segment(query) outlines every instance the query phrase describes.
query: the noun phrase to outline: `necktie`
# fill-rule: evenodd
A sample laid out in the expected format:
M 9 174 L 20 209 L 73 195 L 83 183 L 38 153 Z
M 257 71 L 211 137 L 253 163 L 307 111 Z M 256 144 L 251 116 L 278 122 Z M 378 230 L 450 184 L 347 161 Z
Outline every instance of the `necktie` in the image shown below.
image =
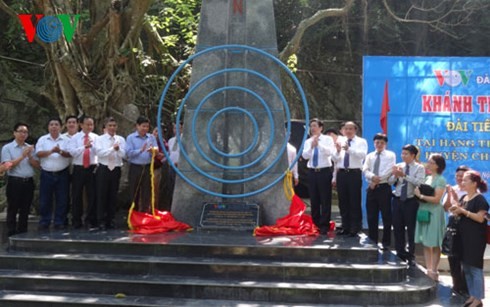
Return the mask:
M 90 148 L 85 147 L 83 154 L 83 167 L 85 168 L 89 168 L 90 164 Z M 85 146 L 89 144 L 90 140 L 89 139 L 89 135 L 87 134 L 85 134 L 84 139 L 84 144 Z
M 349 168 L 350 160 L 349 162 L 350 157 L 348 156 L 350 156 L 348 152 L 346 150 L 344 157 L 344 168 L 347 169 Z M 348 146 L 350 147 L 352 139 L 349 139 L 348 142 Z
M 318 158 L 319 152 L 318 147 L 315 147 L 314 149 L 312 161 L 312 165 L 315 169 L 318 165 Z
M 108 167 L 110 171 L 114 170 L 116 162 L 115 159 L 116 152 L 112 150 L 108 158 Z M 114 136 L 110 138 L 111 147 L 113 147 L 115 142 Z
M 404 180 L 404 183 L 402 187 L 400 196 L 400 200 L 405 201 L 407 199 L 408 185 L 408 181 Z M 407 164 L 405 168 L 405 174 L 408 175 L 409 175 L 409 165 Z
M 380 154 L 378 151 L 376 154 L 376 158 L 374 164 L 373 173 L 377 176 L 379 175 L 380 159 Z

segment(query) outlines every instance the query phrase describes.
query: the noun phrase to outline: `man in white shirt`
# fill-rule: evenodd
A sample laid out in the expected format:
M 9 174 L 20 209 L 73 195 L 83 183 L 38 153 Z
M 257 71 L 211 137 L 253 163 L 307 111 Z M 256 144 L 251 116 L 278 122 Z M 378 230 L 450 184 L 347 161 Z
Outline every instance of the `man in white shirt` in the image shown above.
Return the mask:
M 48 123 L 48 129 L 49 133 L 41 137 L 36 144 L 36 153 L 40 161 L 41 166 L 40 185 L 40 193 L 39 197 L 40 205 L 40 213 L 39 230 L 48 230 L 51 223 L 52 217 L 52 203 L 54 194 L 56 200 L 54 218 L 54 225 L 55 229 L 65 229 L 66 210 L 68 195 L 69 184 L 68 175 L 68 167 L 70 163 L 70 155 L 67 151 L 67 139 L 60 134 L 62 124 L 60 118 L 51 118 Z
M 105 120 L 104 125 L 106 133 L 95 139 L 95 150 L 99 164 L 96 173 L 96 202 L 98 225 L 100 230 L 110 229 L 114 229 L 115 225 L 114 221 L 117 203 L 117 195 L 119 188 L 121 173 L 121 169 L 126 152 L 125 151 L 126 143 L 124 138 L 116 134 L 117 128 L 117 123 L 114 118 L 110 117 Z
M 392 173 L 392 169 L 396 162 L 396 157 L 395 153 L 386 149 L 388 139 L 385 134 L 377 133 L 373 139 L 375 150 L 367 155 L 363 167 L 363 173 L 370 186 L 367 191 L 366 208 L 368 227 L 368 237 L 377 244 L 378 237 L 379 214 L 381 211 L 383 226 L 382 249 L 387 250 L 391 243 L 392 212 L 391 211 L 391 199 L 392 191 L 391 187 L 387 182 Z
M 79 129 L 78 118 L 74 115 L 70 115 L 65 118 L 65 124 L 66 132 L 61 135 L 66 138 L 68 140 L 78 133 Z M 71 209 L 71 199 L 70 195 L 72 178 L 73 170 L 72 160 L 70 157 L 69 179 L 69 184 L 70 186 L 68 194 L 68 198 L 67 213 L 66 212 L 67 217 L 65 221 L 65 226 L 68 226 L 69 222 L 69 220 L 68 216 Z
M 33 177 L 35 168 L 39 168 L 39 161 L 34 158 L 34 147 L 26 143 L 29 131 L 28 125 L 24 123 L 16 123 L 13 130 L 14 140 L 10 143 L 6 144 L 2 149 L 1 160 L 4 165 L 9 165 L 8 174 L 8 181 L 6 190 L 7 202 L 7 215 L 6 220 L 7 224 L 8 236 L 20 233 L 27 232 L 28 222 L 28 216 L 32 202 L 35 188 Z
M 288 141 L 287 146 L 288 161 L 289 167 L 293 162 L 297 155 L 297 151 L 295 147 L 291 144 Z M 291 170 L 293 177 L 293 182 L 294 186 L 297 186 L 299 183 L 298 164 L 297 161 L 294 166 L 293 166 Z
M 356 135 L 358 128 L 355 122 L 349 121 L 344 124 L 343 131 L 346 140 L 338 141 L 334 144 L 336 149 L 333 155 L 334 162 L 338 164 L 337 175 L 337 189 L 339 200 L 339 206 L 342 223 L 342 230 L 338 230 L 338 234 L 343 234 L 355 237 L 362 228 L 361 190 L 362 188 L 362 171 L 363 161 L 367 154 L 368 147 L 366 140 Z
M 388 180 L 389 185 L 395 184 L 395 189 L 392 202 L 393 228 L 397 256 L 411 265 L 415 265 L 415 245 L 414 241 L 415 235 L 416 219 L 419 203 L 414 194 L 414 189 L 424 182 L 425 174 L 425 170 L 424 166 L 416 161 L 416 157 L 419 151 L 414 145 L 408 144 L 402 147 L 401 157 L 403 162 L 396 165 L 392 168 L 392 174 Z M 408 251 L 407 248 L 407 240 L 408 242 Z
M 305 142 L 302 154 L 302 157 L 307 160 L 308 174 L 308 185 L 310 197 L 311 212 L 313 221 L 320 230 L 320 233 L 325 234 L 329 231 L 331 218 L 332 176 L 332 161 L 331 157 L 334 150 L 334 144 L 331 137 L 322 134 L 323 126 L 323 122 L 318 119 L 314 118 L 309 123 L 311 137 Z
M 73 166 L 72 189 L 72 224 L 75 229 L 82 228 L 83 204 L 83 193 L 86 192 L 87 200 L 87 211 L 85 217 L 85 225 L 92 229 L 97 228 L 97 220 L 95 198 L 95 171 L 97 164 L 97 157 L 93 146 L 98 136 L 92 132 L 94 129 L 94 121 L 92 117 L 84 116 L 79 120 L 82 130 L 72 137 L 68 144 L 68 150 L 73 158 L 72 161 Z
M 173 127 L 173 137 L 169 139 L 168 144 L 169 150 L 168 150 L 170 158 L 174 165 L 178 167 L 178 164 L 180 156 L 180 149 L 178 145 L 176 134 L 176 125 L 174 122 Z M 182 122 L 179 127 L 180 132 L 182 138 L 182 132 L 183 127 Z
M 173 130 L 173 137 L 168 140 L 168 151 L 170 160 L 177 168 L 180 156 L 180 149 L 178 145 L 176 134 L 177 132 L 176 125 L 174 122 L 172 126 Z M 169 196 L 169 201 L 170 205 L 172 204 L 174 188 L 175 188 L 176 173 L 174 169 L 169 165 L 169 179 L 168 179 L 170 198 Z M 180 123 L 179 130 L 182 138 L 183 126 L 184 124 Z

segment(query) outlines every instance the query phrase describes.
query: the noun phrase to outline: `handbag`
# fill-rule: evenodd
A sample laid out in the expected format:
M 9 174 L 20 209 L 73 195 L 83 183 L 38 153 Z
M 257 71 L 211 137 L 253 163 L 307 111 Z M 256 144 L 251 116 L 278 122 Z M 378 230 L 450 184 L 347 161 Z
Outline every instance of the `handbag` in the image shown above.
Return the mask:
M 429 223 L 430 221 L 430 212 L 427 210 L 420 210 L 420 208 L 417 212 L 417 216 L 416 218 L 418 222 L 425 223 Z
M 441 253 L 448 256 L 452 257 L 456 256 L 457 252 L 455 247 L 456 243 L 457 229 L 453 227 L 447 226 L 446 231 L 445 236 L 444 236 L 441 248 Z
M 434 196 L 435 194 L 435 190 L 431 185 L 425 184 L 420 184 L 419 187 L 420 192 L 422 195 L 429 196 Z
M 441 248 L 441 253 L 450 257 L 457 257 L 460 255 L 461 245 L 458 232 L 459 218 L 452 216 L 449 219 L 449 220 L 443 240 Z

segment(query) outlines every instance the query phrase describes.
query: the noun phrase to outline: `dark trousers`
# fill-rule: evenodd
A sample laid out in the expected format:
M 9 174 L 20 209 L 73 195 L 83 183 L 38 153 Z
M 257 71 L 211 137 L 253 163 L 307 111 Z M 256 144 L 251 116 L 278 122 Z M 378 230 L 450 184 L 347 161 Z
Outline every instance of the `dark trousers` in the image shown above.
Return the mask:
M 454 290 L 460 293 L 468 293 L 468 289 L 462 266 L 461 258 L 457 257 L 448 256 L 448 260 L 450 268 L 450 271 L 453 283 L 453 290 Z
M 52 218 L 53 206 L 53 194 L 55 197 L 55 201 L 54 224 L 59 226 L 64 225 L 66 214 L 66 210 L 69 185 L 68 168 L 64 170 L 56 172 L 41 171 L 40 180 L 40 220 L 39 224 L 42 226 L 49 226 L 53 217 Z
M 462 251 L 461 236 L 457 234 L 454 239 L 453 248 L 455 252 L 453 256 L 448 256 L 448 259 L 453 285 L 452 289 L 460 293 L 464 293 L 468 294 L 468 288 L 465 277 L 461 260 L 461 249 Z M 458 228 L 458 220 L 455 220 L 453 215 L 450 215 L 448 222 L 448 227 Z
M 332 180 L 332 168 L 330 167 L 315 170 L 313 169 L 309 169 L 308 176 L 308 188 L 310 197 L 311 209 L 312 220 L 322 233 L 326 233 L 329 229 L 331 217 L 331 208 L 332 188 L 331 184 Z
M 360 169 L 348 170 L 339 169 L 337 173 L 337 189 L 339 201 L 339 207 L 341 216 L 342 226 L 345 232 L 356 233 L 362 229 L 362 217 L 361 200 L 362 178 L 361 171 Z
M 386 183 L 377 185 L 374 189 L 368 188 L 367 192 L 366 207 L 368 227 L 369 230 L 368 237 L 376 243 L 378 243 L 379 212 L 381 213 L 383 224 L 383 233 L 382 244 L 387 247 L 390 245 L 391 241 L 392 213 L 391 206 L 391 199 L 392 193 L 391 186 Z
M 414 198 L 407 199 L 406 201 L 402 201 L 397 197 L 393 197 L 393 227 L 395 242 L 395 246 L 397 254 L 403 260 L 415 260 L 415 246 L 414 239 L 416 223 L 416 218 L 419 202 Z M 408 251 L 406 248 L 405 228 L 406 230 L 408 245 Z
M 97 169 L 96 174 L 96 197 L 97 217 L 99 225 L 104 225 L 107 227 L 114 227 L 114 221 L 117 204 L 117 195 L 119 188 L 121 173 L 121 167 L 116 167 L 111 171 L 107 166 L 100 164 Z
M 14 234 L 27 232 L 28 224 L 28 216 L 34 193 L 34 183 L 33 178 L 22 178 L 10 176 L 9 175 L 6 189 L 7 203 L 7 215 L 6 220 L 7 224 L 8 236 L 14 235 Z M 17 222 L 17 215 L 19 216 Z
M 150 170 L 150 164 L 146 165 L 139 165 L 130 163 L 128 178 L 130 193 L 130 197 L 132 197 L 132 202 L 134 199 L 136 210 L 142 212 L 149 212 L 151 206 L 150 201 L 151 193 Z
M 87 208 L 85 218 L 85 224 L 92 226 L 97 226 L 97 217 L 95 199 L 95 165 L 91 165 L 88 169 L 82 166 L 74 165 L 72 179 L 72 223 L 74 227 L 78 227 L 82 225 L 82 218 L 84 211 L 83 193 L 85 188 L 85 190 L 87 197 Z

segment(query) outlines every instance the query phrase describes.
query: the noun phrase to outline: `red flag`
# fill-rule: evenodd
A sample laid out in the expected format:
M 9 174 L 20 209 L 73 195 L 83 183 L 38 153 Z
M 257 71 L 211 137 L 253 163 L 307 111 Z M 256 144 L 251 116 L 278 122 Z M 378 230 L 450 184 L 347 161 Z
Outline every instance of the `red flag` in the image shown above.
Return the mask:
M 384 93 L 380 117 L 380 124 L 384 134 L 387 134 L 388 126 L 388 113 L 390 110 L 389 104 L 388 85 L 388 81 L 387 79 L 385 85 L 384 89 Z

